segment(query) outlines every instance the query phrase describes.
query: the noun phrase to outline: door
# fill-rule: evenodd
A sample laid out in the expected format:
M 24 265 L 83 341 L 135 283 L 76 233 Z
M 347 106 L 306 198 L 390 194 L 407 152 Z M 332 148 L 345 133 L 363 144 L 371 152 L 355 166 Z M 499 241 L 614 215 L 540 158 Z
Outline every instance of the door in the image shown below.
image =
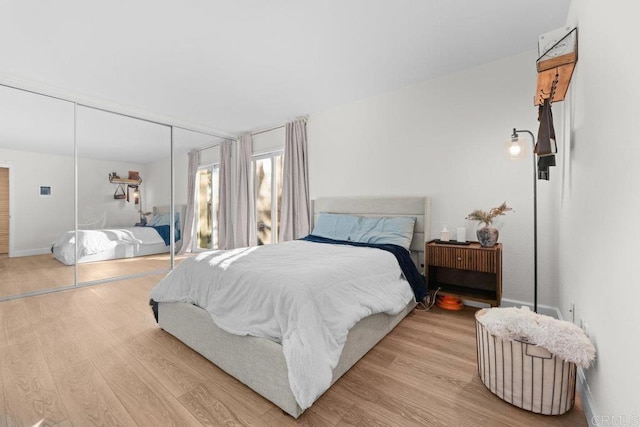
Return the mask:
M 9 168 L 0 168 L 0 254 L 8 254 L 9 248 Z

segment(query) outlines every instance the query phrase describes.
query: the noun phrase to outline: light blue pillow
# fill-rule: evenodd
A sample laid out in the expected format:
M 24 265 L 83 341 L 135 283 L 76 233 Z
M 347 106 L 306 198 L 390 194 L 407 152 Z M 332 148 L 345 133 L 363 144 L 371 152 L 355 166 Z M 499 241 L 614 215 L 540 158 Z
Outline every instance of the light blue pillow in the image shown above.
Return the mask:
M 170 225 L 170 214 L 168 213 L 164 213 L 162 214 L 154 215 L 152 219 L 149 223 L 148 225 L 151 226 L 155 226 Z M 179 220 L 179 213 L 175 211 L 175 224 L 176 228 L 178 228 Z
M 353 241 L 351 234 L 358 231 L 358 222 L 361 217 L 341 214 L 320 213 L 313 230 L 312 234 L 318 236 L 338 240 Z
M 393 244 L 401 246 L 409 250 L 413 235 L 416 217 L 366 217 L 341 214 L 320 213 L 317 221 L 314 227 L 312 234 L 319 236 L 336 240 L 354 241 L 357 242 L 379 244 Z
M 364 217 L 360 220 L 358 233 L 352 236 L 353 240 L 364 243 L 381 244 L 393 244 L 401 246 L 409 250 L 413 235 L 416 217 Z

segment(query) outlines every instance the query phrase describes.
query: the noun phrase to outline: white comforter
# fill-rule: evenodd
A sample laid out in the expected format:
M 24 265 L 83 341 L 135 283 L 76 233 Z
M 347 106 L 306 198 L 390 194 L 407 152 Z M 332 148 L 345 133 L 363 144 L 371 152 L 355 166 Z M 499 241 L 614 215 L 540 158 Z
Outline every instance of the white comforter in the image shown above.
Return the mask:
M 128 227 L 117 229 L 83 230 L 78 230 L 78 246 L 77 253 L 80 258 L 86 255 L 92 255 L 112 249 L 119 244 L 137 244 L 135 245 L 164 243 L 164 241 L 158 232 L 153 227 Z M 59 249 L 59 255 L 65 264 L 70 265 L 75 262 L 76 249 L 75 244 L 76 241 L 75 232 L 71 231 L 64 234 L 54 243 L 54 247 Z
M 290 385 L 295 398 L 302 409 L 308 408 L 331 384 L 333 369 L 337 364 L 350 327 L 366 316 L 377 313 L 397 314 L 415 297 L 407 281 L 403 279 L 399 265 L 392 254 L 378 249 L 316 243 L 301 241 L 292 241 L 278 244 L 224 251 L 206 252 L 184 261 L 151 291 L 151 298 L 158 302 L 185 302 L 194 304 L 206 309 L 220 328 L 232 334 L 265 337 L 282 343 L 284 355 L 287 362 Z

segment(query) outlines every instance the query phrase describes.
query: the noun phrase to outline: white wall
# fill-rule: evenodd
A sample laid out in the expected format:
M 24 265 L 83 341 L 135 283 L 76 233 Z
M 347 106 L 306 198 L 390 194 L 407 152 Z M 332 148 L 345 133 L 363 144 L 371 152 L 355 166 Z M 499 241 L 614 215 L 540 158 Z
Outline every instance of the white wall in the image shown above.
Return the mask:
M 170 157 L 166 157 L 165 159 L 146 165 L 147 171 L 147 179 L 145 179 L 145 186 L 146 190 L 143 196 L 145 199 L 145 210 L 151 211 L 154 206 L 166 206 L 170 204 L 171 198 L 171 164 Z M 186 203 L 187 172 L 188 166 L 188 161 L 186 152 L 174 152 L 174 158 L 175 180 L 175 192 L 174 197 L 176 204 L 182 204 Z
M 640 421 L 640 395 L 638 391 L 640 342 L 640 312 L 637 307 L 640 296 L 638 281 L 640 274 L 637 245 L 640 240 L 640 229 L 638 225 L 640 169 L 637 164 L 640 157 L 640 145 L 637 140 L 637 123 L 640 116 L 640 85 L 638 77 L 640 58 L 636 53 L 640 32 L 637 23 L 637 7 L 626 1 L 626 7 L 598 1 L 572 1 L 568 24 L 579 28 L 579 58 L 571 86 L 571 96 L 567 107 L 571 114 L 571 144 L 566 146 L 562 188 L 559 198 L 560 240 L 560 308 L 565 318 L 571 318 L 568 308 L 572 300 L 576 305 L 576 320 L 585 319 L 598 352 L 596 365 L 585 372 L 597 416 L 592 421 L 594 425 L 607 425 L 605 417 L 613 417 L 619 425 L 638 425 Z
M 0 166 L 10 165 L 12 215 L 13 227 L 11 236 L 12 256 L 24 256 L 48 253 L 52 244 L 62 233 L 74 229 L 74 156 L 63 156 L 14 150 L 0 149 Z M 134 203 L 113 199 L 116 186 L 108 181 L 109 173 L 115 171 L 125 178 L 130 170 L 137 170 L 145 180 L 145 167 L 139 164 L 78 158 L 78 223 L 86 229 L 90 224 L 97 228 L 106 227 L 131 226 L 139 221 L 138 207 Z M 41 185 L 52 186 L 52 197 L 41 197 L 38 190 Z M 146 179 L 141 187 L 143 195 L 147 184 Z
M 48 253 L 52 244 L 62 233 L 74 229 L 74 164 L 73 157 L 0 149 L 0 166 L 10 166 L 10 174 L 11 210 L 13 226 L 10 237 L 12 256 L 24 256 Z M 38 190 L 41 185 L 52 186 L 52 197 L 41 197 Z
M 121 162 L 106 160 L 87 159 L 80 157 L 77 162 L 78 166 L 78 222 L 79 228 L 91 228 L 129 227 L 139 222 L 140 216 L 138 212 L 140 205 L 136 205 L 133 200 L 133 189 L 130 190 L 130 201 L 128 202 L 124 199 L 114 199 L 114 195 L 117 185 L 109 182 L 108 174 L 115 171 L 121 178 L 128 178 L 128 171 L 138 171 L 144 182 L 140 187 L 143 199 L 146 189 L 149 185 L 145 166 L 137 163 Z M 142 208 L 147 211 L 149 207 L 145 205 L 143 200 Z M 126 193 L 128 187 L 124 186 Z
M 252 136 L 252 149 L 254 154 L 260 154 L 280 150 L 284 150 L 285 145 L 286 131 L 284 126 L 269 131 L 260 133 Z
M 504 244 L 503 298 L 533 302 L 533 180 L 532 157 L 520 162 L 508 160 L 505 154 L 505 143 L 509 138 L 513 127 L 532 130 L 537 135 L 537 108 L 532 105 L 536 85 L 535 50 L 521 54 L 394 92 L 311 115 L 308 124 L 310 189 L 312 199 L 324 196 L 430 196 L 432 200 L 431 238 L 436 238 L 444 224 L 452 231 L 458 226 L 467 226 L 469 239 L 475 240 L 475 223 L 466 221 L 464 217 L 474 209 L 489 209 L 505 201 L 516 210 L 504 217 L 499 241 Z M 539 182 L 540 231 L 539 236 L 541 258 L 546 259 L 555 243 L 554 230 L 548 226 L 558 172 L 552 169 L 552 182 Z M 553 265 L 540 268 L 540 303 L 555 306 L 557 299 L 556 272 Z M 556 123 L 561 123 L 562 119 L 558 113 Z

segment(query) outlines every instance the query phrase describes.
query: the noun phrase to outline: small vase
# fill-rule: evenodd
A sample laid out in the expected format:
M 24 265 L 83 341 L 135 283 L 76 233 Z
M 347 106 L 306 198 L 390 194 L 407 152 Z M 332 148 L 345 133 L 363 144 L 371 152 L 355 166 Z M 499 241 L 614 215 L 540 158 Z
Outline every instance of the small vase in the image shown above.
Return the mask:
M 491 247 L 495 245 L 499 237 L 499 233 L 497 229 L 493 227 L 485 226 L 477 229 L 477 235 L 478 241 L 482 247 Z

